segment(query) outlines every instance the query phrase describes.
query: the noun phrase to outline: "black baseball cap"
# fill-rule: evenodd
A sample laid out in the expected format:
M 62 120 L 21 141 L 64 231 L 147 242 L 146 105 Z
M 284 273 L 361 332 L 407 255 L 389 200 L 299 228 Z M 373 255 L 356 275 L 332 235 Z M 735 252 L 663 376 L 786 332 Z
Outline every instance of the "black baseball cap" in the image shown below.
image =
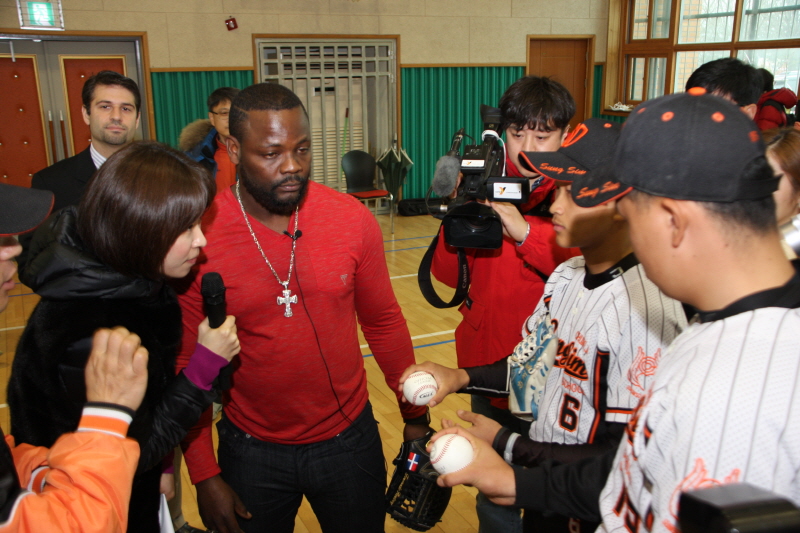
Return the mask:
M 735 105 L 719 97 L 708 94 L 702 87 L 695 87 L 684 93 L 669 95 L 642 103 L 632 112 L 623 129 L 614 158 L 614 173 L 619 185 L 615 191 L 599 194 L 591 200 L 596 205 L 621 197 L 634 188 L 653 195 L 682 200 L 717 202 L 721 203 L 766 198 L 777 189 L 779 179 L 770 173 L 748 178 L 747 168 L 760 158 L 765 158 L 764 144 L 757 126 Z
M 557 152 L 521 152 L 519 159 L 524 168 L 534 171 L 558 181 L 572 182 L 572 197 L 579 206 L 588 207 L 596 205 L 587 200 L 597 196 L 602 191 L 619 189 L 619 184 L 612 178 L 613 170 L 612 163 L 616 146 L 622 130 L 621 125 L 599 118 L 591 118 L 580 124 L 570 132 Z
M 52 208 L 54 200 L 53 192 L 0 183 L 0 236 L 6 236 L 15 235 L 32 231 L 46 219 Z

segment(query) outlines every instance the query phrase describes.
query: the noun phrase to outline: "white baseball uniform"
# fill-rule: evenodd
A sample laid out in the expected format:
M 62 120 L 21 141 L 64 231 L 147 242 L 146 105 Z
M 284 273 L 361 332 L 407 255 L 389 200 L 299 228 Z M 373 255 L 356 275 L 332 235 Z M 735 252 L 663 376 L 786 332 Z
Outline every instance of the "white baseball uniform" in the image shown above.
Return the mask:
M 625 424 L 647 388 L 665 349 L 686 326 L 686 316 L 680 303 L 666 296 L 645 276 L 643 269 L 632 253 L 607 271 L 595 275 L 586 271 L 584 257 L 575 257 L 561 264 L 548 279 L 542 299 L 522 330 L 524 337 L 541 330 L 541 320 L 550 320 L 558 340 L 558 348 L 554 364 L 547 377 L 538 409 L 538 417 L 531 426 L 530 438 L 513 441 L 513 463 L 534 467 L 541 460 L 551 458 L 566 462 L 602 453 L 603 448 L 591 444 L 598 442 L 615 447 L 620 430 L 612 434 L 609 424 Z M 494 365 L 467 369 L 470 379 L 469 391 L 488 393 L 506 391 L 512 388 L 507 380 L 516 378 L 499 362 Z M 566 519 L 551 519 L 526 511 L 526 523 L 535 524 L 537 531 L 580 531 L 586 529 L 575 522 L 567 524 Z M 514 352 L 521 351 L 524 340 Z M 498 372 L 506 381 L 498 381 Z
M 744 299 L 727 309 L 701 318 L 706 322 L 692 324 L 665 353 L 654 381 L 628 426 L 600 500 L 603 524 L 598 531 L 676 531 L 679 492 L 733 482 L 746 482 L 780 494 L 800 505 L 800 310 L 774 306 L 775 294 L 768 291 Z
M 592 443 L 603 422 L 626 423 L 645 391 L 666 348 L 686 325 L 685 314 L 680 303 L 664 295 L 645 275 L 643 269 L 631 255 L 619 263 L 617 269 L 594 275 L 586 271 L 584 257 L 572 258 L 558 267 L 548 280 L 542 300 L 526 323 L 524 334 L 549 312 L 559 343 L 555 363 L 547 378 L 539 408 L 539 418 L 531 425 L 530 436 L 535 441 L 568 444 Z

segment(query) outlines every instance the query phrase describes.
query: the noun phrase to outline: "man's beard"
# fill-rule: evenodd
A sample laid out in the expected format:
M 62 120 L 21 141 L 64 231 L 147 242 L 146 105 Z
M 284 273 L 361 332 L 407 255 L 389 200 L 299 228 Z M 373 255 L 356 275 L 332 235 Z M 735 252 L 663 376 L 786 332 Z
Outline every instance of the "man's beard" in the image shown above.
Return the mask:
M 127 128 L 123 131 L 118 133 L 114 133 L 107 131 L 104 126 L 98 136 L 98 140 L 106 144 L 114 146 L 126 145 L 129 141 Z M 119 121 L 112 121 L 111 124 L 124 127 Z
M 289 216 L 295 209 L 303 199 L 307 191 L 308 177 L 296 175 L 291 175 L 284 178 L 269 188 L 260 185 L 249 179 L 244 169 L 240 165 L 239 172 L 239 178 L 250 195 L 263 207 L 269 212 L 276 215 Z M 299 182 L 301 185 L 293 199 L 284 200 L 280 200 L 275 192 L 278 188 L 286 183 L 293 181 Z

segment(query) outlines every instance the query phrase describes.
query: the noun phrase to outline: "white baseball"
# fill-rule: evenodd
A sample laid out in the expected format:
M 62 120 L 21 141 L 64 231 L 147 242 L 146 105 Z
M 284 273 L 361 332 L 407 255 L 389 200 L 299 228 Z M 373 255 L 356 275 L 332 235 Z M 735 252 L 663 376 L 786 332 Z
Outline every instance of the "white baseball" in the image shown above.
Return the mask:
M 442 475 L 454 472 L 462 469 L 469 465 L 473 460 L 474 454 L 471 443 L 464 437 L 455 434 L 451 434 L 439 438 L 433 445 L 430 452 L 430 457 L 431 463 L 436 471 Z
M 403 394 L 408 402 L 418 406 L 425 405 L 431 400 L 438 390 L 438 385 L 433 375 L 423 371 L 419 371 L 413 373 L 407 377 L 403 385 Z

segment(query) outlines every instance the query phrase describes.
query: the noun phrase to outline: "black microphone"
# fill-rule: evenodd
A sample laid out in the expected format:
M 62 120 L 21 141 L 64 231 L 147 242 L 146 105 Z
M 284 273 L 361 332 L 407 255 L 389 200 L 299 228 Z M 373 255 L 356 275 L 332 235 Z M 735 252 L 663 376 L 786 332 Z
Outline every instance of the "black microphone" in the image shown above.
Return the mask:
M 227 314 L 226 312 L 225 287 L 221 275 L 216 272 L 209 272 L 203 275 L 201 282 L 201 293 L 203 297 L 205 312 L 209 320 L 209 326 L 214 329 L 220 327 L 226 319 Z M 229 390 L 232 385 L 231 379 L 233 372 L 233 367 L 230 363 L 221 370 L 219 375 L 214 384 L 217 387 L 222 390 Z
M 203 275 L 201 283 L 201 293 L 203 297 L 205 312 L 209 319 L 209 323 L 210 327 L 215 329 L 219 327 L 224 323 L 226 316 L 225 287 L 221 275 L 216 272 L 209 272 Z
M 288 232 L 289 231 L 284 231 L 283 233 L 288 236 L 294 240 L 295 240 L 299 239 L 302 235 L 302 231 L 298 229 L 294 233 L 294 235 Z
M 445 198 L 450 196 L 455 189 L 458 181 L 458 175 L 461 168 L 460 145 L 465 135 L 464 128 L 460 128 L 455 134 L 452 141 L 450 150 L 438 160 L 435 169 L 432 185 L 433 190 L 437 196 Z

